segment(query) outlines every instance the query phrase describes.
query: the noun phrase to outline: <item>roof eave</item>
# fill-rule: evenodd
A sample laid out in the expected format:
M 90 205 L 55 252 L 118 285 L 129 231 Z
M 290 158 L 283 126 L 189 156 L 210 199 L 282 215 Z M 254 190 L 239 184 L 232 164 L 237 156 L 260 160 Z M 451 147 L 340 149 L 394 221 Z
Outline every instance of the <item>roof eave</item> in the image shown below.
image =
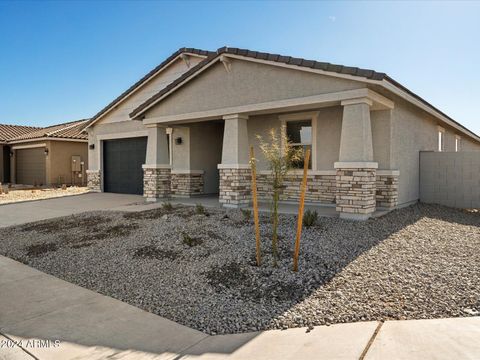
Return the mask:
M 13 144 L 27 143 L 31 142 L 46 141 L 59 141 L 80 142 L 88 142 L 88 139 L 80 138 L 57 137 L 52 137 L 44 136 L 45 137 L 41 137 L 29 139 L 22 139 L 10 141 L 7 142 L 8 145 Z

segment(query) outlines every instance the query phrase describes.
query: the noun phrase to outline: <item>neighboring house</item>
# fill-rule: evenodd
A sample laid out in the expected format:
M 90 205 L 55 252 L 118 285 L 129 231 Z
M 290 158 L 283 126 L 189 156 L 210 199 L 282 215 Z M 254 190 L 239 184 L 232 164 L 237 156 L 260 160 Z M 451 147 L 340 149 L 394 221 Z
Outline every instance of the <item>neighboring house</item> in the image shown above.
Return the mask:
M 3 174 L 5 183 L 44 186 L 52 186 L 66 184 L 86 185 L 85 174 L 88 164 L 88 145 L 87 134 L 82 131 L 88 120 L 80 120 L 43 128 L 15 127 L 10 126 L 0 127 L 0 133 L 3 138 Z
M 0 183 L 10 183 L 10 169 L 11 165 L 10 156 L 10 147 L 8 144 L 9 139 L 40 129 L 36 127 L 0 124 Z
M 290 57 L 231 48 L 222 48 L 213 53 L 194 49 L 181 49 L 92 118 L 87 127 L 90 142 L 88 179 L 90 188 L 101 191 L 143 193 L 149 200 L 170 196 L 191 196 L 201 194 L 219 194 L 219 199 L 225 206 L 242 206 L 250 202 L 249 145 L 253 145 L 258 162 L 260 196 L 268 196 L 268 166 L 260 151 L 257 135 L 267 138 L 269 129 L 285 129 L 293 145 L 312 149 L 306 200 L 313 203 L 335 206 L 343 218 L 366 219 L 378 208 L 390 209 L 419 201 L 419 151 L 461 151 L 480 150 L 480 138 L 470 131 L 385 74 L 373 71 Z M 284 200 L 298 200 L 301 170 L 293 170 L 289 176 L 283 196 Z

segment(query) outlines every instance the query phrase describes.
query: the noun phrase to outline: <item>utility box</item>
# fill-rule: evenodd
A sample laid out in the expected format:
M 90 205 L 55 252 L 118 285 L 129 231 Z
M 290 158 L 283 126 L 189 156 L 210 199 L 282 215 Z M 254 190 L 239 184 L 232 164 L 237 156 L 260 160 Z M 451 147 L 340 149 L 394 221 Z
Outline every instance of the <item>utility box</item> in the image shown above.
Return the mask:
M 81 170 L 81 157 L 77 155 L 73 155 L 75 156 L 72 156 L 72 162 L 71 164 L 72 168 L 72 172 L 80 172 Z

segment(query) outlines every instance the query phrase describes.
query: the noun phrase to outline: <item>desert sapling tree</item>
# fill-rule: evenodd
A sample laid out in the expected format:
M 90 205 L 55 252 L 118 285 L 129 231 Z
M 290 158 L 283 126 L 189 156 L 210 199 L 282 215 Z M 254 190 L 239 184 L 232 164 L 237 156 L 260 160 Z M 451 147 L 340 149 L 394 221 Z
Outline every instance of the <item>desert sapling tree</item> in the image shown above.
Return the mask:
M 300 148 L 292 146 L 287 136 L 286 130 L 285 126 L 281 126 L 280 135 L 276 129 L 271 129 L 269 133 L 269 141 L 265 141 L 259 134 L 257 137 L 260 143 L 260 148 L 264 156 L 268 163 L 269 169 L 271 173 L 269 178 L 270 186 L 272 190 L 272 206 L 271 210 L 272 224 L 272 243 L 273 265 L 277 267 L 278 257 L 278 223 L 279 219 L 278 212 L 278 208 L 281 192 L 284 187 L 284 180 L 288 172 L 293 166 L 293 164 L 301 161 L 303 150 Z

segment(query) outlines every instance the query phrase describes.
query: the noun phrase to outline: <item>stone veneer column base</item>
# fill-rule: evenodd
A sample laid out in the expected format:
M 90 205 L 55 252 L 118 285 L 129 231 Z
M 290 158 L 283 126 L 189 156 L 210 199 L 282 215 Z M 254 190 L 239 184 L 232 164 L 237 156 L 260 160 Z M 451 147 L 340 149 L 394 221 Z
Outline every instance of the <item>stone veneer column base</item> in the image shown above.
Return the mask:
M 86 170 L 87 178 L 87 186 L 91 191 L 96 192 L 101 192 L 101 174 L 100 170 Z
M 177 197 L 189 197 L 197 195 L 200 195 L 204 193 L 204 176 L 203 172 L 197 171 L 193 171 L 191 172 L 172 172 L 171 177 L 171 192 L 172 196 Z
M 144 196 L 147 201 L 155 201 L 160 198 L 166 198 L 170 196 L 171 171 L 169 167 L 150 167 L 147 165 L 143 166 L 144 176 Z
M 399 170 L 377 170 L 376 179 L 376 204 L 377 208 L 394 209 L 398 204 L 398 186 Z
M 336 210 L 340 213 L 340 217 L 344 219 L 359 220 L 366 220 L 376 211 L 376 173 L 377 163 L 369 162 L 340 162 L 335 163 L 336 173 Z
M 230 166 L 221 164 L 218 166 L 220 178 L 219 191 L 219 202 L 223 204 L 226 207 L 235 207 L 235 208 L 248 206 L 251 200 L 251 173 L 248 165 L 232 165 L 232 167 L 227 167 Z
M 336 192 L 336 170 L 319 171 L 309 170 L 307 177 L 307 187 L 305 197 L 305 202 L 324 204 L 335 204 Z M 285 187 L 280 196 L 281 201 L 298 201 L 300 198 L 301 188 L 301 184 L 303 177 L 303 172 L 296 171 L 292 171 L 285 177 L 284 184 Z M 257 175 L 257 185 L 259 198 L 264 199 L 270 199 L 272 195 L 272 187 L 271 183 L 272 175 L 269 171 L 260 171 Z

